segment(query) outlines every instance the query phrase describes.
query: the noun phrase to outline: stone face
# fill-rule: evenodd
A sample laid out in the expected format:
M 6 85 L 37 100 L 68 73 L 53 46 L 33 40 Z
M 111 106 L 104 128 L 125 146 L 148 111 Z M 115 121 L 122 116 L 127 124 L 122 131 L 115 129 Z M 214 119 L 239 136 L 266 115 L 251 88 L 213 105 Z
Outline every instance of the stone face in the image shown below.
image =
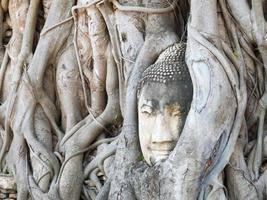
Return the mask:
M 138 113 L 139 139 L 142 152 L 145 160 L 150 165 L 166 160 L 176 145 L 181 133 L 191 104 L 193 92 L 192 83 L 185 61 L 185 52 L 186 46 L 182 43 L 177 43 L 166 49 L 159 57 L 155 64 L 148 67 L 143 73 L 139 88 L 140 92 L 138 103 Z

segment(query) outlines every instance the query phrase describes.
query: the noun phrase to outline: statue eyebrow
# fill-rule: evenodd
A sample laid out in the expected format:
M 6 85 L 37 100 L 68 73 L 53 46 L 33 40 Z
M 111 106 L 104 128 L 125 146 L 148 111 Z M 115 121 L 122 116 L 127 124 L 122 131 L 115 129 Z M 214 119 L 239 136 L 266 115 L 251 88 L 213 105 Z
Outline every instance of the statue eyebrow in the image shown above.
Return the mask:
M 169 104 L 168 104 L 164 107 L 170 112 L 178 112 L 182 113 L 186 110 L 182 108 L 181 105 L 180 105 L 176 103 L 175 104 L 171 103 Z
M 157 100 L 153 99 L 146 99 L 142 106 L 144 105 L 149 106 L 154 108 L 158 108 L 159 106 L 159 102 Z
M 159 102 L 157 100 L 153 99 L 150 99 L 146 101 L 148 102 L 152 105 L 151 106 L 155 107 L 155 108 L 159 106 Z
M 166 108 L 174 111 L 181 111 L 182 110 L 180 105 L 174 104 L 170 104 L 166 105 Z
M 146 107 L 152 108 L 152 106 L 145 103 L 141 105 L 141 109 L 144 109 L 142 108 Z

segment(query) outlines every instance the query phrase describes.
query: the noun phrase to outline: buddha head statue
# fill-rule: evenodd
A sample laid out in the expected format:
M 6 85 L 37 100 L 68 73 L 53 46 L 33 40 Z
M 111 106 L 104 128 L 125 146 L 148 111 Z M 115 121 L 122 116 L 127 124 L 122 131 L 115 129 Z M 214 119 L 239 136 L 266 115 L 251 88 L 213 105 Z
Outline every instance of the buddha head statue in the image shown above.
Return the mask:
M 184 126 L 191 104 L 193 93 L 192 81 L 185 61 L 185 53 L 186 45 L 182 43 L 176 43 L 165 50 L 159 57 L 155 63 L 147 68 L 143 73 L 142 78 L 139 84 L 138 95 L 138 108 L 139 140 L 144 159 L 150 165 L 166 160 L 176 145 Z

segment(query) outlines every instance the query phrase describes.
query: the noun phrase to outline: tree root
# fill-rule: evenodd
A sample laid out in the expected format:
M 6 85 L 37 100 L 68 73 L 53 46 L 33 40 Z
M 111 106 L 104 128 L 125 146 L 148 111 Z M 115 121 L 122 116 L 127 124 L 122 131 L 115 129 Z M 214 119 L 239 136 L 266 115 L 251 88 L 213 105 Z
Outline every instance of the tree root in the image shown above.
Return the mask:
M 6 138 L 3 140 L 6 142 L 1 150 L 0 155 L 0 164 L 2 161 L 3 157 L 7 150 L 7 148 L 10 138 L 10 126 L 9 122 L 14 105 L 16 96 L 15 94 L 16 94 L 22 73 L 23 66 L 26 61 L 32 50 L 33 37 L 36 24 L 37 16 L 37 12 L 39 4 L 39 0 L 37 0 L 30 3 L 29 11 L 28 11 L 26 20 L 25 29 L 23 34 L 23 38 L 22 45 L 20 53 L 18 57 L 18 61 L 15 67 L 15 71 L 13 73 L 12 79 L 13 85 L 12 85 L 10 90 L 10 94 L 8 98 L 8 104 L 6 114 L 5 124 Z
M 123 117 L 124 115 L 124 101 L 125 83 L 125 79 L 123 71 L 124 71 L 122 63 L 122 57 L 123 59 L 122 53 L 120 47 L 119 37 L 117 31 L 114 19 L 114 14 L 111 9 L 109 3 L 108 5 L 106 1 L 104 5 L 98 4 L 95 6 L 98 8 L 102 15 L 104 19 L 109 33 L 111 50 L 113 57 L 117 67 L 119 82 L 119 89 L 120 107 L 122 114 Z
M 0 73 L 0 90 L 2 90 L 3 83 L 4 79 L 4 77 L 8 64 L 9 60 L 10 60 L 8 55 L 8 51 L 6 49 L 5 52 L 3 60 L 1 64 Z
M 85 167 L 84 172 L 84 178 L 85 180 L 88 176 L 94 169 L 99 168 L 99 169 L 104 175 L 106 174 L 103 168 L 103 164 L 105 159 L 106 159 L 112 155 L 115 154 L 117 147 L 117 145 L 112 144 L 105 148 L 105 150 L 98 155 Z
M 73 16 L 70 17 L 64 20 L 63 21 L 56 24 L 44 30 L 43 29 L 40 35 L 42 36 L 49 32 L 50 31 L 58 27 L 59 26 L 60 26 L 72 20 L 73 20 Z
M 237 83 L 232 71 L 229 67 L 228 61 L 226 60 L 225 59 L 223 55 L 222 56 L 219 50 L 206 40 L 196 31 L 192 28 L 191 29 L 191 33 L 193 38 L 215 55 L 217 59 L 221 62 L 222 66 L 226 72 L 232 86 L 232 87 L 235 91 L 237 99 L 238 106 L 236 115 L 232 130 L 229 139 L 225 145 L 223 152 L 221 152 L 220 158 L 217 163 L 213 166 L 211 171 L 210 172 L 205 178 L 205 184 L 207 184 L 213 182 L 213 180 L 216 180 L 220 172 L 221 172 L 228 162 L 235 145 L 237 138 L 238 137 L 243 120 L 245 110 L 246 106 L 246 85 L 244 82 L 244 73 L 245 73 L 243 64 L 242 62 L 239 70 L 240 82 L 241 83 Z
M 22 123 L 22 132 L 29 146 L 32 150 L 39 158 L 41 160 L 44 162 L 48 162 L 46 165 L 48 166 L 50 170 L 53 169 L 53 173 L 54 179 L 58 179 L 57 178 L 59 171 L 59 163 L 55 155 L 50 151 L 41 143 L 36 139 L 34 133 L 33 120 L 33 116 L 35 109 L 35 105 L 30 105 L 32 106 L 27 109 L 27 114 L 26 114 L 24 119 Z
M 68 184 L 69 180 L 73 185 L 73 181 L 68 179 L 69 177 L 65 177 L 64 173 L 68 172 L 68 176 L 69 176 L 70 170 L 72 174 L 73 173 L 79 169 L 82 161 L 82 153 L 84 153 L 84 149 L 92 143 L 102 132 L 105 126 L 115 123 L 118 119 L 120 115 L 118 97 L 118 85 L 117 72 L 113 59 L 110 54 L 108 57 L 107 78 L 106 80 L 108 84 L 106 89 L 108 96 L 108 102 L 106 107 L 103 113 L 92 122 L 83 126 L 76 132 L 71 136 L 61 149 L 65 149 L 66 153 L 66 159 L 62 165 L 59 176 L 58 180 L 59 188 L 62 188 L 60 181 L 64 176 L 64 184 Z M 76 187 L 80 183 L 76 183 Z M 68 190 L 65 187 L 64 190 Z
M 111 1 L 117 9 L 123 11 L 140 12 L 151 14 L 159 14 L 168 13 L 174 10 L 177 5 L 177 1 L 175 0 L 167 7 L 165 8 L 150 8 L 135 6 L 126 6 L 122 5 L 116 0 L 111 0 Z
M 262 108 L 261 108 L 259 120 L 257 137 L 257 141 L 255 145 L 251 155 L 253 157 L 252 161 L 251 159 L 248 160 L 253 162 L 248 165 L 249 169 L 250 175 L 253 181 L 255 181 L 259 179 L 260 175 L 260 168 L 262 164 L 263 156 L 263 135 L 264 129 L 263 131 L 264 126 L 264 122 L 265 116 L 266 111 L 264 107 Z
M 111 180 L 109 178 L 105 183 L 104 185 L 99 192 L 95 200 L 108 200 L 109 191 L 110 191 Z
M 170 45 L 178 41 L 175 18 L 179 21 L 182 31 L 185 23 L 183 14 L 187 14 L 182 5 L 189 1 L 179 2 L 175 0 L 164 8 L 150 8 L 135 6 L 126 6 L 115 0 L 94 0 L 85 5 L 78 5 L 71 8 L 77 1 L 71 0 L 58 0 L 53 2 L 42 32 L 37 37 L 37 48 L 33 43 L 40 0 L 30 1 L 23 37 L 22 46 L 19 55 L 9 55 L 6 48 L 0 71 L 0 90 L 4 88 L 8 98 L 0 107 L 0 132 L 3 124 L 3 142 L 0 153 L 0 165 L 6 159 L 6 166 L 12 169 L 18 183 L 18 199 L 28 199 L 30 194 L 32 199 L 69 200 L 81 198 L 101 200 L 112 199 L 129 199 L 134 198 L 130 187 L 126 178 L 127 170 L 140 159 L 140 149 L 138 144 L 137 99 L 137 90 L 141 75 L 145 69 L 155 61 L 160 53 Z M 242 137 L 244 145 L 252 136 L 242 130 L 250 130 L 259 117 L 257 141 L 250 143 L 254 146 L 246 164 L 243 154 L 237 162 L 243 177 L 236 173 L 238 168 L 231 169 L 232 177 L 227 177 L 226 181 L 242 180 L 241 186 L 250 189 L 256 185 L 250 196 L 255 197 L 257 190 L 264 195 L 266 184 L 266 173 L 261 174 L 261 166 L 264 159 L 264 121 L 267 105 L 267 94 L 264 90 L 267 86 L 266 76 L 267 74 L 266 25 L 261 0 L 252 0 L 251 14 L 246 0 L 241 0 L 240 6 L 242 15 L 238 16 L 227 8 L 226 1 L 231 9 L 238 9 L 235 0 L 220 0 L 220 10 L 215 0 L 202 1 L 192 0 L 191 9 L 191 25 L 189 25 L 189 42 L 192 48 L 199 47 L 200 53 L 193 49 L 189 54 L 191 61 L 189 68 L 192 76 L 197 75 L 196 69 L 203 75 L 193 78 L 194 88 L 202 95 L 208 89 L 198 83 L 206 72 L 198 67 L 205 65 L 210 74 L 209 83 L 213 88 L 209 89 L 205 109 L 198 111 L 198 102 L 193 102 L 186 129 L 195 122 L 213 123 L 206 126 L 207 132 L 202 128 L 196 131 L 190 128 L 184 132 L 170 158 L 162 164 L 163 174 L 157 181 L 175 181 L 175 195 L 176 199 L 199 198 L 216 198 L 219 192 L 224 199 L 224 187 L 218 179 L 229 160 L 237 145 L 238 136 Z M 82 82 L 77 93 L 70 89 L 76 82 L 71 84 L 64 93 L 58 94 L 61 105 L 62 116 L 58 111 L 54 95 L 53 79 L 46 79 L 46 75 L 59 57 L 58 66 L 63 68 L 64 61 L 76 57 L 77 61 L 68 63 L 77 69 L 77 75 L 71 80 Z M 117 29 L 117 24 L 122 30 L 125 24 L 115 21 L 115 17 L 122 17 L 132 11 L 134 15 L 147 14 L 139 25 L 134 22 L 125 20 L 140 31 L 139 45 L 134 38 L 127 38 L 131 28 L 125 27 L 126 33 Z M 89 21 L 81 20 L 85 28 L 89 22 L 93 22 L 88 35 L 81 30 L 82 34 L 86 35 L 92 49 L 88 55 L 80 53 L 79 42 L 79 13 L 75 11 L 80 9 L 90 17 Z M 121 122 L 121 111 L 124 117 L 123 131 L 118 137 L 101 140 L 104 131 L 109 132 L 107 126 Z M 2 0 L 0 7 L 0 30 L 4 27 L 2 20 L 8 8 L 8 0 Z M 85 153 L 91 153 L 98 147 L 99 154 L 83 168 Z M 116 155 L 114 169 L 109 176 L 105 167 L 115 151 Z M 226 27 L 220 28 L 215 20 L 207 25 L 207 19 L 212 15 L 223 15 L 219 20 Z M 60 50 L 64 47 L 73 47 L 69 44 L 72 39 L 74 44 L 73 56 L 62 56 L 66 49 Z M 6 91 L 6 74 L 9 70 L 13 73 L 10 91 Z M 253 20 L 246 25 L 242 19 L 246 13 Z M 125 80 L 128 67 L 133 67 L 129 79 Z M 90 188 L 82 184 L 89 177 L 89 183 L 95 184 Z M 108 179 L 103 186 L 98 173 Z M 252 122 L 244 118 L 254 111 Z M 90 56 L 90 60 L 83 63 L 83 55 Z M 166 186 L 161 185 L 159 197 L 162 190 L 167 194 Z M 61 126 L 57 125 L 60 119 L 68 124 Z M 78 103 L 84 98 L 86 109 Z M 110 142 L 102 151 L 99 145 Z M 196 3 L 206 9 L 207 13 L 200 9 Z M 90 85 L 90 101 L 88 97 L 88 85 Z M 127 37 L 121 39 L 125 44 L 119 42 L 124 33 Z M 203 134 L 203 141 L 196 140 Z M 174 13 L 175 9 L 179 10 L 179 16 Z M 88 109 L 89 115 L 82 120 Z M 0 46 L 3 38 L 0 32 Z M 253 42 L 259 48 L 254 50 Z M 227 40 L 218 38 L 223 35 Z M 245 146 L 239 149 L 243 153 Z M 74 95 L 79 94 L 79 101 Z M 248 99 L 247 90 L 251 93 Z M 253 180 L 245 175 L 250 174 Z M 65 45 L 66 37 L 70 37 Z M 70 79 L 63 83 L 71 83 Z M 255 112 L 261 102 L 260 109 Z M 177 193 L 178 189 L 185 193 Z M 74 29 L 74 35 L 69 33 Z M 11 70 L 7 67 L 10 62 Z M 203 115 L 208 118 L 200 119 Z M 62 130 L 67 131 L 64 136 Z M 51 144 L 57 142 L 56 147 Z M 256 56 L 261 55 L 262 60 Z M 197 53 L 196 58 L 192 53 Z M 194 147 L 199 147 L 197 152 Z M 261 199 L 261 193 L 257 198 Z
M 63 153 L 64 149 L 64 145 L 73 135 L 74 134 L 79 130 L 80 130 L 80 128 L 87 124 L 90 124 L 93 120 L 92 116 L 90 115 L 89 115 L 84 119 L 82 120 L 78 123 L 69 131 L 65 134 L 61 142 L 60 143 L 60 151 L 62 151 Z
M 13 104 L 15 107 L 14 117 L 11 118 L 15 124 L 11 125 L 15 135 L 23 135 L 32 151 L 32 155 L 39 160 L 41 164 L 48 167 L 50 171 L 54 173 L 50 176 L 53 176 L 52 183 L 50 187 L 49 192 L 44 194 L 39 188 L 35 182 L 33 184 L 33 176 L 30 183 L 34 188 L 38 188 L 38 190 L 32 191 L 33 197 L 39 196 L 44 199 L 51 199 L 50 194 L 52 190 L 56 195 L 55 184 L 59 171 L 59 163 L 56 156 L 44 144 L 37 140 L 34 131 L 33 122 L 36 104 L 39 103 L 50 121 L 56 133 L 59 133 L 59 129 L 57 128 L 55 120 L 57 117 L 57 113 L 54 105 L 44 91 L 38 89 L 42 89 L 44 73 L 46 72 L 47 63 L 53 60 L 59 49 L 61 47 L 69 33 L 70 27 L 66 27 L 67 25 L 62 26 L 60 30 L 63 34 L 58 35 L 58 31 L 57 33 L 51 31 L 40 39 L 29 67 L 28 72 L 25 76 L 21 85 L 18 88 L 19 81 L 14 85 L 13 89 L 20 88 L 17 92 L 19 98 L 14 98 L 14 93 L 11 93 L 12 97 L 10 102 L 9 113 L 13 110 Z M 65 1 L 54 1 L 51 9 L 57 12 L 51 12 L 52 14 L 48 16 L 49 20 L 46 21 L 46 26 L 53 22 L 57 21 L 69 14 L 67 8 L 73 5 L 73 0 Z M 22 65 L 24 66 L 26 51 L 19 58 L 18 66 Z M 20 66 L 13 77 L 14 80 L 20 80 L 21 78 Z M 31 22 L 29 22 L 31 29 L 32 25 L 34 17 L 31 17 Z M 29 41 L 29 34 L 22 40 Z M 31 47 L 30 42 L 27 42 L 27 47 Z M 39 1 L 34 1 L 30 3 L 36 4 Z M 53 43 L 53 48 L 51 48 L 51 43 Z M 68 28 L 68 31 L 67 31 L 63 28 Z M 28 51 L 31 52 L 32 48 Z M 22 103 L 25 106 L 21 106 Z M 6 115 L 10 117 L 10 114 Z M 27 96 L 24 100 L 23 98 Z
M 99 170 L 100 169 L 95 168 L 90 174 L 89 179 L 90 177 L 90 181 L 94 183 L 94 185 L 98 191 L 101 189 L 102 185 L 98 178 L 97 174 Z

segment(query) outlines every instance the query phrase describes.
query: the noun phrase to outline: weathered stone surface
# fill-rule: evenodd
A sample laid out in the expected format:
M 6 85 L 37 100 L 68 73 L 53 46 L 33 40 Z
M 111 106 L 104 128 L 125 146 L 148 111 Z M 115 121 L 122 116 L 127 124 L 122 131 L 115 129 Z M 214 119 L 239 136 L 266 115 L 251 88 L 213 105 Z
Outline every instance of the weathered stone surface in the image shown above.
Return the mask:
M 3 199 L 8 198 L 8 194 L 0 193 L 0 199 Z
M 14 178 L 12 176 L 3 174 L 0 174 L 0 188 L 6 190 L 16 190 L 16 184 Z M 2 190 L 1 191 L 2 193 Z
M 11 194 L 13 193 L 9 194 L 9 198 L 14 199 L 18 198 L 17 197 L 17 194 L 15 193 Z

